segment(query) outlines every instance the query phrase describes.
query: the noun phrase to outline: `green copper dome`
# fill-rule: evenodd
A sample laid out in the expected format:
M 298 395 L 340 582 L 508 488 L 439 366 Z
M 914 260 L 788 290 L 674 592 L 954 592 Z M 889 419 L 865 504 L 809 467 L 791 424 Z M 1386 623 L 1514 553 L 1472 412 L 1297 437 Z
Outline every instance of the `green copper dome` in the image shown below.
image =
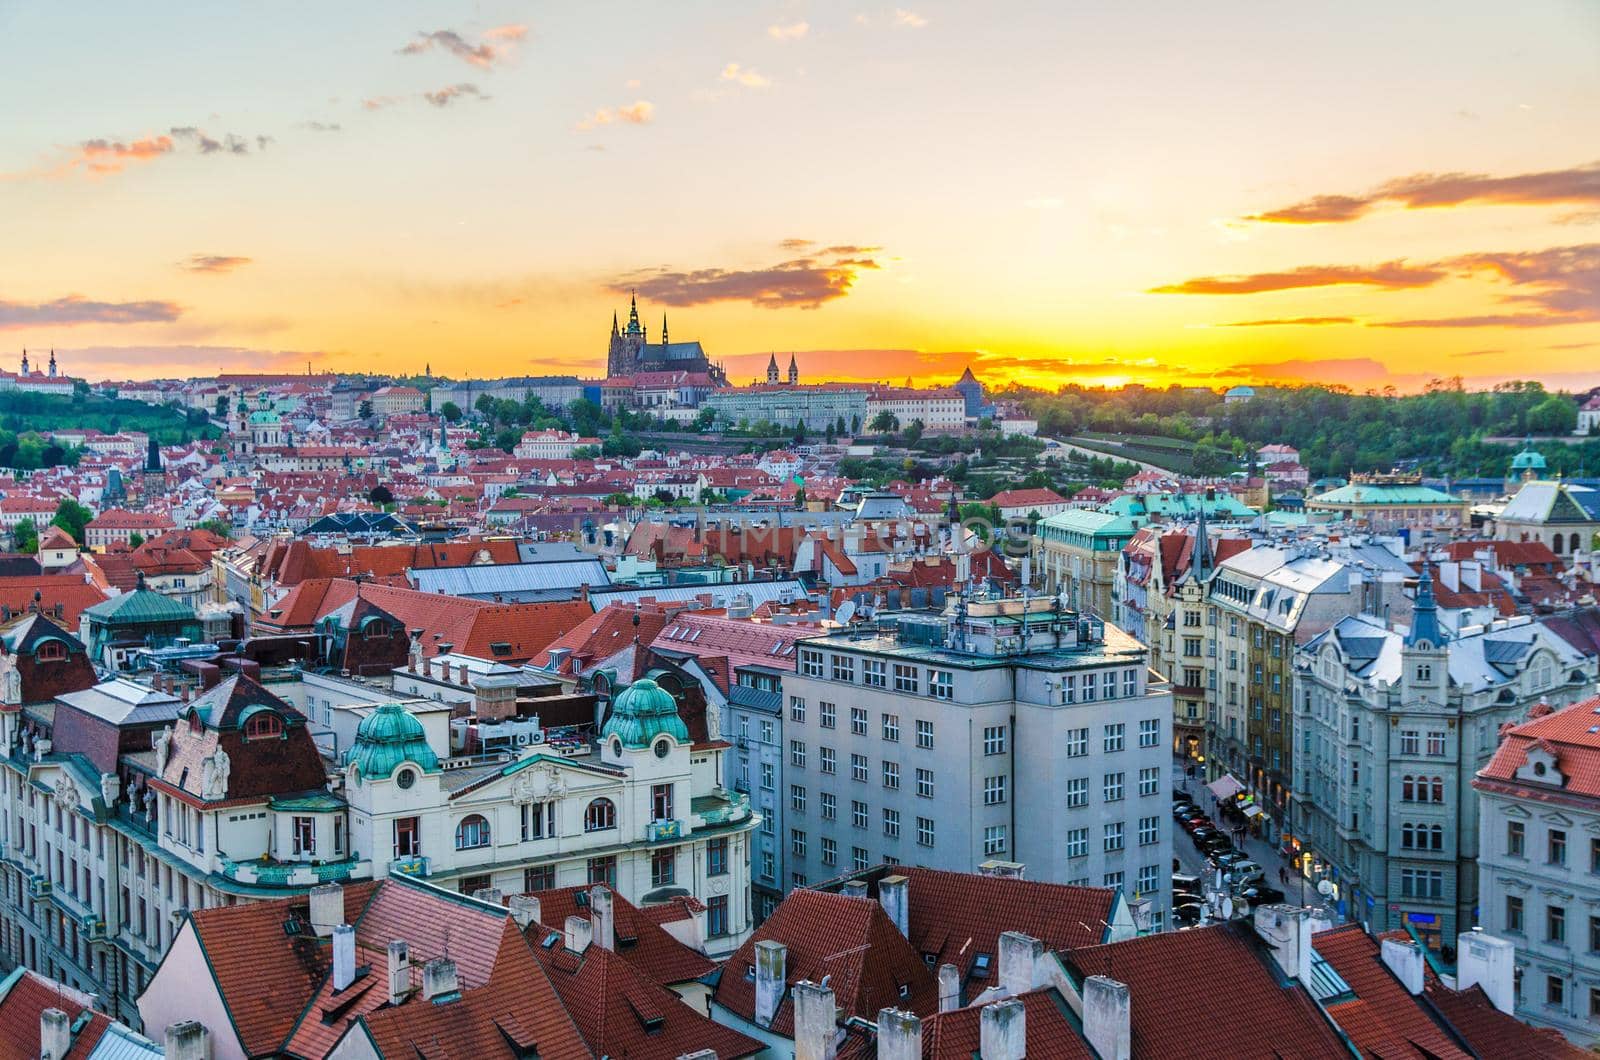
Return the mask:
M 1532 470 L 1543 471 L 1546 466 L 1545 458 L 1536 450 L 1532 448 L 1531 437 L 1525 444 L 1525 448 L 1514 456 L 1511 467 L 1513 471 L 1524 470 Z
M 683 745 L 690 743 L 687 728 L 679 715 L 676 702 L 670 693 L 648 678 L 642 678 L 627 687 L 613 699 L 612 711 L 602 730 L 602 740 L 609 740 L 614 736 L 621 739 L 625 748 L 640 749 L 649 748 L 658 736 L 667 734 Z
M 348 754 L 347 763 L 363 777 L 390 777 L 403 762 L 413 763 L 425 772 L 436 772 L 439 768 L 437 756 L 428 745 L 422 723 L 396 702 L 381 706 L 360 722 L 355 740 Z

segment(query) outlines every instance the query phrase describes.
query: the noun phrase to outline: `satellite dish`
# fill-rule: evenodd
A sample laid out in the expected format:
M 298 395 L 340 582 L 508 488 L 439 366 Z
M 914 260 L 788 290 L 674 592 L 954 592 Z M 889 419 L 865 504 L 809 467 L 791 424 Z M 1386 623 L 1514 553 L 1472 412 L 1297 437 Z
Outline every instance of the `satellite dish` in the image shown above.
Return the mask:
M 1317 884 L 1316 889 L 1318 893 L 1324 896 L 1330 895 L 1334 889 L 1334 885 L 1328 880 L 1322 880 Z
M 1223 919 L 1232 919 L 1234 914 L 1234 900 L 1230 897 L 1224 896 L 1221 902 L 1221 911 Z
M 835 614 L 835 618 L 838 623 L 845 625 L 849 624 L 855 616 L 857 608 L 854 601 L 846 601 L 837 610 Z

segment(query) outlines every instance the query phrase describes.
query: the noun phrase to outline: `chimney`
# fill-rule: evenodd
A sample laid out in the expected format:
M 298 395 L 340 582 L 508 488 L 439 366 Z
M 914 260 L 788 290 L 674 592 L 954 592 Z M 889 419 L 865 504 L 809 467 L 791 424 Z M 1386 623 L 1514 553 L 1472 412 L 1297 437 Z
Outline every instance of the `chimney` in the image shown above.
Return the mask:
M 504 904 L 504 893 L 498 888 L 488 887 L 490 888 L 479 888 L 474 891 L 472 896 L 474 900 L 493 905 L 500 906 Z
M 345 921 L 342 888 L 338 883 L 319 884 L 311 889 L 309 897 L 311 924 L 316 934 L 321 937 L 328 937 L 333 933 L 334 929 Z
M 332 953 L 333 959 L 332 977 L 335 991 L 342 991 L 349 987 L 355 978 L 355 931 L 349 924 L 340 924 L 333 931 Z
M 1008 931 L 999 935 L 999 986 L 1007 995 L 1016 996 L 1033 989 L 1036 962 L 1043 956 L 1043 945 L 1041 941 L 1019 932 Z
M 985 1006 L 981 1011 L 980 1022 L 980 1056 L 985 1060 L 1023 1060 L 1026 1054 L 1026 1030 L 1024 1004 L 1019 1000 L 1013 998 Z
M 613 894 L 607 887 L 596 885 L 591 888 L 589 897 L 590 915 L 594 943 L 604 949 L 615 951 L 615 928 Z
M 952 1011 L 961 1007 L 961 978 L 958 968 L 953 964 L 947 963 L 939 966 L 937 974 L 938 990 L 938 1007 L 940 1012 Z
M 1272 949 L 1274 958 L 1285 977 L 1305 982 L 1310 974 L 1311 932 L 1309 924 L 1310 911 L 1304 908 L 1285 905 L 1267 905 L 1254 910 L 1254 926 L 1257 933 Z
M 786 990 L 786 973 L 787 947 L 781 943 L 770 940 L 764 940 L 757 943 L 755 949 L 755 1022 L 763 1028 L 770 1027 Z
M 564 937 L 566 949 L 576 954 L 584 954 L 593 941 L 594 926 L 591 919 L 575 915 L 566 917 Z
M 1412 995 L 1420 995 L 1424 987 L 1424 959 L 1420 946 L 1414 941 L 1403 942 L 1391 939 L 1382 939 L 1380 952 L 1383 962 L 1405 986 Z
M 880 1010 L 877 1022 L 878 1033 L 877 1044 L 877 1060 L 922 1060 L 922 1026 L 920 1018 L 910 1012 L 887 1007 Z
M 539 922 L 541 915 L 541 903 L 539 897 L 532 895 L 514 895 L 509 898 L 510 914 L 520 930 L 526 930 L 530 924 Z
M 829 987 L 805 981 L 796 984 L 793 991 L 795 1060 L 834 1060 L 837 1052 L 837 1012 L 834 992 Z
M 1131 1060 L 1131 992 L 1127 985 L 1103 976 L 1090 976 L 1085 980 L 1083 1019 L 1084 1035 L 1101 1060 Z
M 903 936 L 908 935 L 908 919 L 909 879 L 902 875 L 890 875 L 880 880 L 878 884 L 879 901 L 885 912 L 896 926 Z
M 423 996 L 428 1000 L 437 1002 L 459 992 L 456 962 L 446 957 L 440 957 L 425 963 L 423 970 Z
M 1496 1008 L 1510 1016 L 1514 1012 L 1514 945 L 1509 941 L 1475 931 L 1458 934 L 1457 961 L 1457 990 L 1465 990 L 1476 984 L 1481 986 Z
M 169 1025 L 165 1031 L 165 1060 L 211 1060 L 211 1041 L 208 1029 L 202 1024 L 193 1020 L 186 1020 Z
M 861 880 L 848 880 L 841 886 L 841 894 L 847 897 L 868 898 L 868 886 L 866 882 Z
M 66 1012 L 60 1009 L 51 1007 L 43 1010 L 40 1015 L 40 1060 L 64 1060 L 72 1044 L 71 1021 Z
M 408 944 L 403 940 L 389 941 L 387 955 L 388 979 L 388 1000 L 390 1005 L 399 1005 L 411 992 L 410 973 L 411 964 Z

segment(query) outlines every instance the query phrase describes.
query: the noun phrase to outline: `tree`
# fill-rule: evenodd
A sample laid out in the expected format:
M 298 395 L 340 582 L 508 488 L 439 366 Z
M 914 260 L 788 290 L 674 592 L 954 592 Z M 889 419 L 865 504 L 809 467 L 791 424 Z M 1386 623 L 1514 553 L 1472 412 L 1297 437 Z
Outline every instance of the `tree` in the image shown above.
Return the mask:
M 360 402 L 358 409 L 358 418 L 364 420 L 370 419 L 373 414 L 373 406 L 370 399 L 366 399 Z
M 230 400 L 228 395 L 219 395 L 216 400 L 215 407 L 215 413 L 218 418 L 222 418 L 227 416 L 230 405 Z
M 835 444 L 837 437 L 835 426 L 832 422 L 826 426 L 825 433 L 825 442 L 829 445 Z
M 521 428 L 513 426 L 499 428 L 494 435 L 494 446 L 508 453 L 512 451 L 521 439 L 523 432 Z
M 577 460 L 587 460 L 594 459 L 602 455 L 601 448 L 597 446 L 589 445 L 575 447 L 572 451 L 572 459 Z
M 14 547 L 17 551 L 30 554 L 36 553 L 38 546 L 38 533 L 37 526 L 34 520 L 30 518 L 24 518 L 17 523 L 12 531 Z
M 693 430 L 700 433 L 708 432 L 714 427 L 716 419 L 716 413 L 714 409 L 709 407 L 704 407 L 699 411 L 692 424 Z
M 808 502 L 806 490 L 803 485 L 797 485 L 794 496 L 794 502 L 796 510 L 805 510 Z
M 385 506 L 395 502 L 395 498 L 391 490 L 387 485 L 380 483 L 370 489 L 368 496 L 371 502 L 380 506 Z
M 459 422 L 463 415 L 462 409 L 454 401 L 445 401 L 440 408 L 440 415 L 448 422 L 453 424 Z
M 1577 403 L 1571 398 L 1564 395 L 1551 395 L 1527 411 L 1528 430 L 1533 433 L 1546 434 L 1566 434 L 1575 429 L 1577 421 Z
M 796 422 L 793 433 L 793 440 L 795 445 L 805 445 L 807 437 L 806 425 L 803 419 Z
M 914 446 L 922 439 L 925 429 L 925 423 L 920 419 L 914 419 L 905 430 L 903 436 L 907 445 Z
M 61 498 L 51 524 L 60 527 L 72 536 L 75 541 L 81 542 L 85 541 L 85 527 L 94 516 L 88 508 L 71 498 Z
M 875 432 L 886 435 L 891 434 L 898 430 L 899 424 L 897 416 L 889 410 L 884 410 L 875 415 L 869 423 L 869 428 Z
M 229 522 L 220 518 L 213 517 L 202 521 L 196 525 L 195 529 L 204 530 L 224 538 L 231 537 L 232 528 Z
M 131 549 L 136 549 L 142 545 L 145 541 L 144 536 L 136 531 L 130 533 L 128 544 Z

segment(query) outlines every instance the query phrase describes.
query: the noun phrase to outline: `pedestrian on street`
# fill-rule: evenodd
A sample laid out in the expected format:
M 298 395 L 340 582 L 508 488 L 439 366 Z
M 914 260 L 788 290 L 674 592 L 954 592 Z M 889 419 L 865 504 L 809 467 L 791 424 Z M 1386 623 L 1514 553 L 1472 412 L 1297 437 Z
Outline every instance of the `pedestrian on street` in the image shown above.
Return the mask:
M 1279 872 L 1280 884 L 1287 885 L 1287 870 L 1280 865 Z

